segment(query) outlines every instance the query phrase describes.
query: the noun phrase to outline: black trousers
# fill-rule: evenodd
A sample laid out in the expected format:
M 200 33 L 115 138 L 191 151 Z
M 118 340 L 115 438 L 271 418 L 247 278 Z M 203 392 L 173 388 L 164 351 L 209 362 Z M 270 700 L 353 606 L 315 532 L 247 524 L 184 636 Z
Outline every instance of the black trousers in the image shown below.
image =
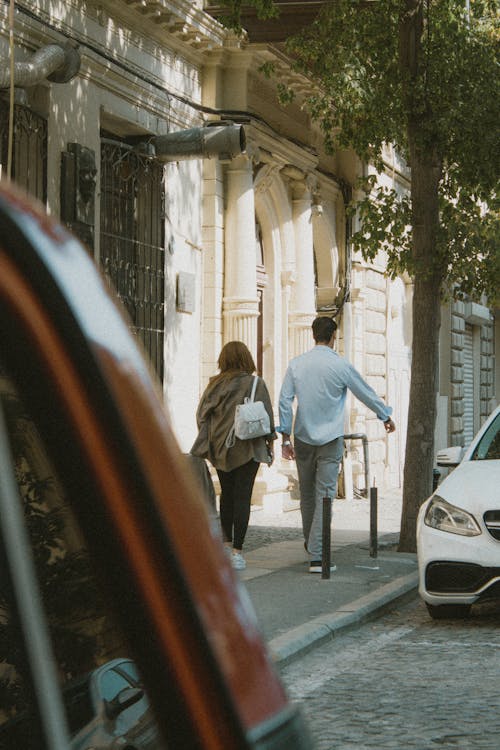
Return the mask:
M 217 470 L 221 488 L 220 505 L 220 518 L 224 541 L 231 542 L 236 549 L 242 549 L 248 526 L 250 515 L 251 498 L 256 475 L 259 467 L 259 463 L 251 459 L 249 462 L 228 472 Z

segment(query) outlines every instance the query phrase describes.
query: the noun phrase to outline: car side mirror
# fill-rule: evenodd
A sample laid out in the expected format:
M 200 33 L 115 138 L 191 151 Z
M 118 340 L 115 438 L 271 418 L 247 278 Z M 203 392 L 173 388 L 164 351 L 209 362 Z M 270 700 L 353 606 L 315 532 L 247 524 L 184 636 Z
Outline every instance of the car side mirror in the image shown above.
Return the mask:
M 130 687 L 132 688 L 126 688 L 119 693 L 112 701 L 105 701 L 106 716 L 110 719 L 114 719 L 125 710 L 136 703 L 144 697 L 144 691 L 140 688 Z
M 462 458 L 463 452 L 463 448 L 460 446 L 454 446 L 438 451 L 436 459 L 437 466 L 448 467 L 448 468 L 457 466 L 460 462 Z

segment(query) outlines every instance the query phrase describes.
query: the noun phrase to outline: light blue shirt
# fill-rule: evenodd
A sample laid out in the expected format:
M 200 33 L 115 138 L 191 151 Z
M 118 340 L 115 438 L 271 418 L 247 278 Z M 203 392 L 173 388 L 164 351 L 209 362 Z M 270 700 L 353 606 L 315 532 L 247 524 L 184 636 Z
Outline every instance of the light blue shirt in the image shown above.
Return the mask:
M 326 345 L 316 345 L 313 349 L 291 360 L 287 369 L 280 393 L 279 404 L 279 432 L 291 434 L 292 430 L 294 397 L 298 400 L 294 428 L 294 436 L 303 442 L 312 445 L 323 445 L 339 437 L 344 434 L 344 411 L 347 388 L 383 421 L 388 420 L 393 410 L 383 402 L 352 365 Z

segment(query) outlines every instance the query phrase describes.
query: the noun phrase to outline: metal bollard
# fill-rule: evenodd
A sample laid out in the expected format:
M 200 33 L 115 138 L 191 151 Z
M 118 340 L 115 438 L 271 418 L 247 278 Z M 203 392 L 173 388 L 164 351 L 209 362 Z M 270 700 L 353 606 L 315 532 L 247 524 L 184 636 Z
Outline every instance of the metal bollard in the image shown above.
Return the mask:
M 441 473 L 437 468 L 433 468 L 433 474 L 432 491 L 434 492 L 437 488 L 438 486 Z
M 370 489 L 370 557 L 374 558 L 377 557 L 378 545 L 378 490 L 376 486 L 372 486 Z
M 322 579 L 330 579 L 331 553 L 331 498 L 327 495 L 323 498 L 322 517 L 322 573 L 321 575 Z

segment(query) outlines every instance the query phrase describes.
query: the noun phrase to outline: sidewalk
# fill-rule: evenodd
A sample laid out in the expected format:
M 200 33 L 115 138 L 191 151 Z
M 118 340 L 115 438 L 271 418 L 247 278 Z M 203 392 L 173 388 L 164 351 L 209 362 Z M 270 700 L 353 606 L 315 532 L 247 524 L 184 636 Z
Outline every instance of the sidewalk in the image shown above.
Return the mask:
M 292 660 L 310 648 L 334 636 L 335 632 L 343 628 L 353 627 L 403 596 L 412 594 L 417 588 L 417 572 L 416 555 L 396 552 L 401 512 L 401 493 L 395 492 L 378 498 L 378 555 L 370 558 L 369 547 L 369 500 L 360 498 L 348 501 L 336 499 L 333 505 L 332 538 L 332 561 L 337 567 L 329 579 L 322 579 L 321 574 L 309 574 L 308 559 L 303 546 L 299 509 L 272 516 L 257 508 L 252 511 L 244 552 L 248 567 L 239 574 L 253 603 L 263 634 L 277 663 L 283 664 Z

